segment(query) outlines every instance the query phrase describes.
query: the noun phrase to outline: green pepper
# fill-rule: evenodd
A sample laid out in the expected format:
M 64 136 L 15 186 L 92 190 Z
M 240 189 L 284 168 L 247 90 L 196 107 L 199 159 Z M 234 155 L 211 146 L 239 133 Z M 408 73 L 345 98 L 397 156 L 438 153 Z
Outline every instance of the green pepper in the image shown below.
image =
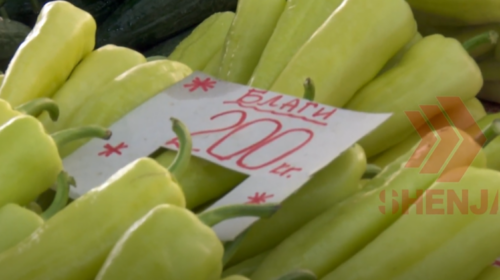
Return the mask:
M 404 56 L 411 48 L 414 45 L 418 42 L 422 40 L 423 38 L 421 34 L 417 32 L 411 40 L 401 49 L 388 61 L 387 61 L 382 69 L 376 76 L 380 75 L 400 63 L 400 62 Z
M 226 277 L 221 280 L 250 280 L 250 279 L 244 276 L 238 275 L 233 275 Z
M 453 120 L 458 120 L 455 126 L 461 129 L 466 129 L 482 118 L 487 114 L 480 100 L 475 97 L 464 102 L 465 107 L 461 106 L 449 110 L 448 117 Z M 421 140 L 417 129 L 412 131 L 412 133 L 399 143 L 380 154 L 370 159 L 369 162 L 377 165 L 383 167 L 395 160 L 404 154 Z M 491 119 L 480 128 L 484 128 L 494 119 Z M 431 123 L 438 123 L 437 119 L 442 116 L 435 117 L 436 121 Z M 473 117 L 473 121 L 469 119 L 469 113 Z M 428 124 L 424 124 L 424 128 L 428 128 Z M 437 126 L 433 129 L 438 129 L 442 127 Z
M 237 6 L 236 15 L 228 32 L 224 46 L 224 51 L 219 71 L 217 76 L 222 79 L 234 83 L 247 84 L 272 33 L 285 7 L 286 1 L 280 0 L 239 0 Z
M 341 107 L 366 83 L 373 79 L 383 67 L 385 63 L 413 38 L 417 31 L 416 25 L 410 8 L 405 1 L 381 0 L 346 0 L 298 51 L 283 70 L 270 88 L 274 92 L 300 97 L 302 93 L 300 83 L 308 77 L 312 78 L 316 85 L 316 102 L 336 107 Z
M 66 124 L 69 127 L 94 124 L 101 125 L 106 127 L 110 126 L 131 111 L 152 97 L 191 74 L 193 72 L 186 65 L 176 62 L 168 60 L 157 60 L 140 64 L 132 68 L 118 76 L 108 83 L 96 89 L 91 98 L 88 99 L 75 110 Z M 82 140 L 73 143 L 62 150 L 61 156 L 65 157 L 73 152 L 87 141 Z
M 270 252 L 270 250 L 269 250 L 252 257 L 223 270 L 222 277 L 227 277 L 231 275 L 240 275 L 248 277 L 252 276 L 251 275 L 257 268 L 267 256 Z
M 60 173 L 57 182 L 57 191 L 56 196 L 49 208 L 40 215 L 28 209 L 12 203 L 7 204 L 0 209 L 0 234 L 3 238 L 0 238 L 0 253 L 14 246 L 29 236 L 44 223 L 44 221 L 49 219 L 66 206 L 68 198 L 69 188 L 70 184 L 74 184 L 73 179 L 67 175 L 64 171 Z
M 202 71 L 207 74 L 214 77 L 218 78 L 218 74 L 221 61 L 222 61 L 223 53 L 223 48 L 221 48 L 212 56 L 207 64 Z
M 222 49 L 231 24 L 235 16 L 234 12 L 224 12 L 220 13 L 216 13 L 207 18 L 194 29 L 191 34 L 178 44 L 174 51 L 169 55 L 168 59 L 183 63 L 190 67 L 193 71 L 198 70 L 203 70 L 210 60 L 218 51 Z
M 340 0 L 334 0 L 314 1 L 288 0 L 284 11 L 280 17 L 272 34 L 261 56 L 249 82 L 249 85 L 256 88 L 269 89 L 282 71 L 283 71 L 295 54 L 310 38 L 340 5 L 344 1 Z
M 411 197 L 416 192 L 425 190 L 445 172 L 456 167 L 472 165 L 482 167 L 486 166 L 485 156 L 480 147 L 472 137 L 465 132 L 458 130 L 463 138 L 462 151 L 457 151 L 454 158 L 442 172 L 432 173 L 422 173 L 418 168 L 406 168 L 407 164 L 413 165 L 424 160 L 432 150 L 432 155 L 438 156 L 437 160 L 428 159 L 427 163 L 435 169 L 436 165 L 441 166 L 440 158 L 447 158 L 448 152 L 443 149 L 432 149 L 436 140 L 433 133 L 428 134 L 421 145 L 416 147 L 411 151 L 412 157 L 402 157 L 389 165 L 366 184 L 361 192 L 350 197 L 319 215 L 283 241 L 272 251 L 252 275 L 251 280 L 271 280 L 288 271 L 295 269 L 308 269 L 320 278 L 337 267 L 351 257 L 399 218 L 410 205 L 402 205 L 399 210 L 392 213 L 385 213 L 378 211 L 381 197 L 385 194 L 398 194 L 397 198 L 402 196 L 406 190 Z M 455 145 L 456 130 L 451 127 L 447 127 L 439 130 L 442 145 Z M 494 128 L 489 127 L 488 133 Z M 408 202 L 408 198 L 402 200 Z
M 246 232 L 238 249 L 229 264 L 235 264 L 277 246 L 280 242 L 298 230 L 305 224 L 328 209 L 350 196 L 359 191 L 359 182 L 366 169 L 366 158 L 362 149 L 359 145 L 355 145 L 344 152 L 337 158 L 318 172 L 303 186 L 297 191 L 283 201 L 281 209 L 272 218 L 259 220 L 252 224 Z
M 500 268 L 496 266 L 489 266 L 481 272 L 474 280 L 496 280 L 500 279 Z
M 440 25 L 463 26 L 485 24 L 500 21 L 500 9 L 498 9 L 498 1 L 494 0 L 477 0 L 473 1 L 465 0 L 454 0 L 451 2 L 447 0 L 406 0 L 415 11 L 422 12 L 429 15 L 429 20 Z
M 0 127 L 0 153 L 3 159 L 0 163 L 0 208 L 8 203 L 15 203 L 23 206 L 34 200 L 40 194 L 49 188 L 55 182 L 58 175 L 62 169 L 62 161 L 59 155 L 60 149 L 69 142 L 84 138 L 95 137 L 107 139 L 111 136 L 110 132 L 103 128 L 91 126 L 71 129 L 59 132 L 52 135 L 47 135 L 42 125 L 36 118 L 29 116 L 17 116 L 12 119 Z
M 495 138 L 483 148 L 485 154 L 487 159 L 487 167 L 494 170 L 500 171 L 500 138 Z M 487 115 L 478 121 L 477 124 L 480 129 L 484 129 L 493 121 L 500 118 L 500 112 L 495 114 L 491 114 Z M 475 131 L 471 129 L 468 129 L 467 132 L 471 134 Z
M 448 172 L 444 177 L 453 178 L 464 174 L 460 182 L 435 182 L 422 197 L 409 208 L 407 214 L 403 216 L 355 255 L 323 278 L 321 280 L 376 280 L 388 279 L 441 280 L 445 279 L 464 280 L 472 279 L 493 262 L 500 254 L 500 241 L 497 237 L 500 233 L 500 225 L 498 221 L 498 203 L 500 172 L 486 169 L 471 167 L 462 167 Z
M 7 100 L 14 107 L 36 98 L 52 96 L 58 88 L 64 84 L 75 66 L 88 54 L 94 49 L 95 41 L 96 23 L 90 14 L 66 1 L 51 1 L 43 6 L 33 29 L 17 50 L 8 67 L 0 91 L 0 98 Z
M 481 34 L 490 30 L 493 30 L 500 34 L 500 24 L 496 24 L 490 24 L 478 26 L 472 26 L 465 28 L 460 32 L 455 34 L 448 37 L 453 37 L 463 43 Z M 495 44 L 483 44 L 473 48 L 468 51 L 471 56 L 475 58 L 479 58 L 486 54 L 491 53 L 495 48 Z
M 483 83 L 481 73 L 477 65 L 464 48 L 456 39 L 446 38 L 440 35 L 432 35 L 424 38 L 412 47 L 405 55 L 399 64 L 386 72 L 366 85 L 346 104 L 345 108 L 350 110 L 368 112 L 393 112 L 392 116 L 381 125 L 360 140 L 359 144 L 363 147 L 368 158 L 377 155 L 400 142 L 414 131 L 414 126 L 420 127 L 424 123 L 411 123 L 406 115 L 406 111 L 420 111 L 420 105 L 438 105 L 437 97 L 453 96 L 466 100 L 473 98 L 479 91 Z M 443 104 L 444 109 L 451 109 L 448 104 Z M 433 115 L 429 113 L 429 117 L 433 117 L 437 112 Z M 490 38 L 488 33 L 485 38 Z
M 95 280 L 160 279 L 176 279 L 203 280 L 220 279 L 222 268 L 223 245 L 211 227 L 225 220 L 232 218 L 246 216 L 268 217 L 278 209 L 275 205 L 239 205 L 223 206 L 203 213 L 198 216 L 184 208 L 164 204 L 156 207 L 130 227 L 122 236 L 114 247 Z M 139 260 L 136 256 L 142 256 Z
M 74 201 L 50 219 L 29 237 L 0 255 L 0 279 L 21 280 L 41 280 L 94 279 L 110 251 L 125 231 L 135 222 L 155 207 L 162 204 L 170 204 L 181 207 L 185 207 L 185 199 L 181 190 L 175 179 L 176 174 L 183 172 L 191 154 L 191 138 L 185 127 L 180 121 L 173 119 L 173 129 L 180 141 L 180 148 L 177 159 L 168 170 L 149 158 L 139 158 L 119 170 L 104 183 L 88 192 Z
M 32 116 L 37 117 L 45 111 L 50 121 L 54 122 L 59 119 L 60 112 L 58 104 L 51 99 L 47 98 L 39 98 L 30 101 L 19 106 L 14 109 L 21 113 Z
M 52 98 L 59 106 L 61 115 L 59 122 L 51 122 L 46 114 L 41 115 L 39 119 L 50 134 L 63 129 L 69 128 L 68 123 L 73 112 L 79 108 L 84 102 L 92 97 L 97 89 L 108 83 L 119 75 L 133 67 L 146 62 L 145 56 L 131 49 L 111 45 L 107 45 L 95 50 L 85 57 L 75 68 L 72 72 L 68 80 L 55 93 Z

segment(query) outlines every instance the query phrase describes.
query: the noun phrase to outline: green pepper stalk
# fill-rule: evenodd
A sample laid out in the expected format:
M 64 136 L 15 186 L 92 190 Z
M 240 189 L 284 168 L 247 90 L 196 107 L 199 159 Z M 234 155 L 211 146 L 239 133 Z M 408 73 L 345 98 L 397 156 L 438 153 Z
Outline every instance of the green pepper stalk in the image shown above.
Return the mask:
M 99 138 L 105 140 L 109 140 L 112 135 L 111 131 L 103 127 L 99 126 L 82 126 L 84 127 L 72 128 L 57 132 L 51 135 L 52 138 L 55 142 L 59 150 L 60 149 L 67 144 L 72 142 L 78 140 L 86 138 Z
M 499 36 L 497 32 L 493 30 L 490 30 L 490 31 L 480 34 L 464 42 L 462 45 L 465 49 L 469 52 L 475 48 L 484 44 L 491 44 L 495 45 L 497 43 L 498 39 Z
M 262 205 L 248 204 L 238 204 L 223 206 L 209 210 L 198 215 L 199 219 L 208 226 L 212 227 L 221 222 L 228 219 L 245 216 L 248 216 L 264 218 L 269 218 L 273 214 L 280 208 L 279 204 L 270 203 Z
M 52 99 L 46 98 L 38 98 L 23 104 L 14 109 L 25 114 L 37 117 L 43 112 L 46 111 L 52 121 L 57 121 L 59 117 L 59 108 L 57 104 Z
M 298 271 L 293 271 L 282 276 L 276 279 L 277 280 L 316 280 L 317 278 L 315 274 L 308 270 L 296 270 Z
M 315 97 L 315 88 L 311 78 L 307 78 L 304 83 L 304 94 L 303 98 L 310 101 L 313 101 Z
M 374 177 L 382 171 L 382 168 L 374 164 L 367 164 L 366 170 L 362 177 L 362 179 L 370 179 Z
M 492 141 L 498 136 L 500 135 L 500 119 L 495 119 L 485 128 L 479 133 L 476 135 L 474 135 L 474 139 L 480 144 L 484 141 L 483 147 L 487 146 Z
M 51 204 L 40 216 L 45 220 L 49 219 L 61 210 L 67 205 L 69 197 L 69 190 L 70 186 L 76 186 L 76 183 L 73 177 L 71 177 L 66 171 L 61 171 L 57 179 L 57 187 L 56 194 Z
M 184 123 L 175 118 L 171 118 L 172 125 L 172 129 L 178 138 L 180 147 L 178 151 L 174 160 L 168 168 L 168 169 L 175 179 L 182 175 L 186 170 L 189 164 L 191 156 L 192 150 L 192 141 L 191 136 L 187 128 Z

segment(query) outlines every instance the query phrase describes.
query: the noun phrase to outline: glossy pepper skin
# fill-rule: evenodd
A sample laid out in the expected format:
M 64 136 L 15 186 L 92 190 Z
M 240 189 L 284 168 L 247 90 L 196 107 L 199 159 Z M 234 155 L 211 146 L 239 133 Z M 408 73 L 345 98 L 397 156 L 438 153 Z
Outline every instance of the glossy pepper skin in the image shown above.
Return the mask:
M 379 0 L 347 0 L 334 12 L 318 30 L 298 51 L 284 69 L 270 88 L 271 91 L 299 97 L 302 95 L 302 82 L 308 77 L 312 79 L 316 86 L 316 102 L 336 107 L 341 107 L 366 83 L 373 79 L 383 67 L 385 63 L 413 38 L 417 31 L 410 7 L 405 1 Z M 362 22 L 358 18 L 363 18 Z M 372 53 L 377 53 L 376 57 Z
M 496 280 L 500 279 L 500 268 L 496 266 L 490 266 L 486 268 L 473 280 Z
M 390 59 L 386 62 L 384 66 L 377 75 L 378 76 L 400 63 L 400 62 L 404 56 L 411 48 L 415 44 L 423 39 L 423 36 L 419 33 L 417 32 L 411 40 L 401 49 Z
M 96 23 L 90 14 L 65 1 L 53 1 L 44 5 L 37 19 L 36 25 L 19 48 L 12 59 L 6 72 L 4 80 L 0 89 L 0 98 L 7 100 L 14 107 L 36 98 L 52 96 L 58 88 L 64 84 L 72 71 L 82 58 L 93 50 L 95 42 Z
M 420 12 L 423 12 L 432 17 L 434 23 L 439 23 L 439 25 L 464 26 L 485 24 L 500 21 L 500 9 L 498 9 L 498 1 L 494 0 L 478 0 L 474 1 L 462 0 L 455 0 L 451 2 L 446 0 L 410 0 L 406 1 L 411 5 L 412 8 Z
M 185 206 L 185 201 L 181 189 L 168 171 L 151 159 L 141 158 L 124 167 L 113 175 L 108 181 L 75 200 L 64 209 L 49 220 L 30 237 L 0 255 L 0 278 L 16 280 L 24 279 L 39 280 L 94 279 L 110 251 L 123 233 L 136 221 L 157 205 L 167 203 L 181 207 Z M 67 250 L 70 245 L 72 250 Z
M 256 66 L 263 51 L 266 46 L 285 7 L 286 1 L 278 0 L 239 0 L 237 6 L 236 15 L 228 32 L 224 46 L 224 51 L 218 75 L 219 78 L 227 81 L 242 84 L 247 84 Z
M 435 182 L 424 195 L 408 209 L 408 214 L 403 216 L 353 257 L 321 279 L 326 280 L 342 279 L 347 280 L 380 280 L 385 279 L 440 280 L 444 279 L 465 280 L 472 280 L 496 258 L 500 255 L 500 242 L 496 238 L 500 233 L 498 202 L 500 172 L 481 168 L 463 167 L 448 172 L 445 177 L 456 178 L 464 174 L 459 182 Z M 438 199 L 438 202 L 428 202 L 433 199 Z M 430 210 L 429 204 L 434 205 Z M 389 245 L 391 250 L 387 251 Z M 460 205 L 465 200 L 465 204 Z
M 157 60 L 140 64 L 132 68 L 118 76 L 108 83 L 100 87 L 93 93 L 93 97 L 88 99 L 72 114 L 71 119 L 65 124 L 69 127 L 73 127 L 94 124 L 108 127 L 134 109 L 149 99 L 192 73 L 191 69 L 185 65 L 174 61 L 166 60 Z M 65 147 L 61 152 L 61 156 L 65 157 L 73 152 L 86 142 L 82 140 L 73 143 Z
M 27 238 L 47 220 L 51 218 L 55 214 L 66 206 L 68 200 L 69 186 L 70 184 L 74 184 L 74 180 L 63 171 L 59 174 L 57 182 L 57 191 L 56 196 L 48 209 L 44 212 L 37 213 L 31 209 L 19 206 L 19 205 L 11 203 L 4 205 L 0 210 L 0 234 L 3 238 L 0 238 L 0 254 L 19 243 L 26 238 Z
M 338 203 L 359 191 L 359 181 L 366 169 L 366 159 L 363 149 L 358 145 L 354 145 L 325 167 L 319 171 L 303 186 L 296 192 L 284 200 L 281 204 L 281 209 L 269 219 L 261 219 L 252 224 L 246 232 L 234 256 L 229 264 L 235 264 L 277 246 L 283 240 L 298 230 L 305 224 L 333 206 Z
M 234 12 L 223 12 L 213 14 L 196 27 L 189 36 L 179 43 L 172 53 L 169 55 L 168 59 L 180 62 L 190 67 L 193 71 L 198 70 L 203 70 L 207 65 L 211 59 L 219 50 L 223 49 L 226 37 L 229 29 L 235 16 Z
M 95 50 L 83 58 L 83 59 L 75 68 L 72 72 L 68 80 L 55 93 L 51 98 L 58 104 L 60 111 L 60 119 L 56 122 L 50 121 L 48 114 L 42 114 L 39 118 L 48 132 L 51 133 L 68 128 L 67 124 L 73 112 L 77 110 L 85 101 L 92 97 L 97 90 L 104 85 L 110 82 L 116 77 L 130 69 L 138 65 L 146 62 L 146 58 L 140 53 L 130 49 L 113 45 L 107 45 Z
M 457 120 L 455 126 L 460 129 L 464 130 L 466 129 L 482 118 L 487 114 L 480 100 L 473 98 L 466 101 L 462 104 L 449 110 L 448 116 L 450 119 Z M 424 124 L 423 127 L 413 131 L 412 133 L 399 143 L 380 154 L 369 160 L 369 162 L 381 167 L 384 167 L 404 154 L 420 141 L 421 139 L 417 130 L 423 130 L 428 128 L 427 124 Z M 438 129 L 450 124 L 446 121 L 441 121 L 442 116 L 438 115 L 432 119 L 430 123 L 434 123 L 433 128 Z M 484 123 L 484 126 L 480 128 L 484 128 L 494 119 L 491 119 L 488 123 Z M 470 113 L 473 119 L 468 118 Z
M 421 162 L 431 150 L 436 138 L 431 132 L 423 139 L 424 145 L 418 146 L 410 152 L 417 151 L 409 161 L 402 157 L 382 170 L 379 174 L 364 185 L 363 191 L 332 207 L 305 225 L 279 244 L 267 257 L 251 277 L 252 280 L 271 280 L 288 271 L 296 269 L 307 269 L 313 272 L 319 279 L 340 265 L 354 255 L 401 216 L 405 210 L 403 206 L 397 212 L 384 214 L 378 210 L 381 203 L 381 196 L 397 192 L 398 197 L 402 197 L 402 192 L 407 191 L 412 195 L 418 191 L 427 189 L 435 180 L 439 178 L 440 174 L 421 174 L 420 169 L 404 167 L 406 163 Z M 487 166 L 485 156 L 480 147 L 473 138 L 464 132 L 460 131 L 465 149 L 463 153 L 456 152 L 457 157 L 450 161 L 444 172 L 456 167 L 471 165 L 481 167 Z M 448 136 L 457 135 L 453 128 L 448 127 L 440 130 L 441 140 L 444 145 L 450 141 L 454 143 Z M 432 154 L 438 158 L 447 158 L 448 152 L 443 149 L 435 149 Z M 430 160 L 426 161 L 434 168 L 441 165 L 439 160 Z
M 290 0 L 286 2 L 286 6 L 276 25 L 275 29 L 264 50 L 249 82 L 249 86 L 262 89 L 269 89 L 279 75 L 285 68 L 295 54 L 330 16 L 340 5 L 344 1 L 340 0 L 310 1 L 303 0 Z
M 0 127 L 0 151 L 3 159 L 0 163 L 0 194 L 0 208 L 8 203 L 15 203 L 23 206 L 34 200 L 40 194 L 47 190 L 55 182 L 58 175 L 62 169 L 62 161 L 59 155 L 59 149 L 68 141 L 75 139 L 81 138 L 78 134 L 83 131 L 83 138 L 88 131 L 88 136 L 94 137 L 109 138 L 109 132 L 99 128 L 70 131 L 64 131 L 57 135 L 50 135 L 46 134 L 42 125 L 36 118 L 29 116 L 16 116 Z
M 224 270 L 222 274 L 222 277 L 227 277 L 233 275 L 241 275 L 246 277 L 250 277 L 257 268 L 267 256 L 270 252 L 270 250 L 259 254 L 259 255 L 250 258 L 243 261 Z
M 368 112 L 392 112 L 393 116 L 358 142 L 363 147 L 368 158 L 376 155 L 399 143 L 413 131 L 413 127 L 405 112 L 410 111 L 420 111 L 420 105 L 438 105 L 437 97 L 444 97 L 448 96 L 459 97 L 464 101 L 474 97 L 479 91 L 483 83 L 481 73 L 476 63 L 457 40 L 439 35 L 432 35 L 424 38 L 412 47 L 397 66 L 389 70 L 363 87 L 346 105 L 345 109 Z M 441 74 L 446 72 L 446 77 Z M 390 102 L 380 101 L 385 100 Z

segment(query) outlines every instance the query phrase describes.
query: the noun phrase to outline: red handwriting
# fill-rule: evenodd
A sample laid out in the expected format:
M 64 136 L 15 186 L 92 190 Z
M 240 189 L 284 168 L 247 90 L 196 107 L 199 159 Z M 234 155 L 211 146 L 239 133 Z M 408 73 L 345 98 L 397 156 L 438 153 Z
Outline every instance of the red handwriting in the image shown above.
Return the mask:
M 290 178 L 292 176 L 288 173 L 294 172 L 298 172 L 302 171 L 302 168 L 293 167 L 290 165 L 286 163 L 283 163 L 283 164 L 279 166 L 272 170 L 271 171 L 270 173 L 279 175 L 280 177 L 286 176 L 286 178 Z
M 289 97 L 282 95 L 271 97 L 266 97 L 267 91 L 254 89 L 250 89 L 248 92 L 236 100 L 226 101 L 222 102 L 225 104 L 236 104 L 241 108 L 252 109 L 259 112 L 266 113 L 300 119 L 304 121 L 319 125 L 326 126 L 327 124 L 325 121 L 329 119 L 337 110 L 336 108 L 329 108 L 317 103 L 302 99 L 296 98 L 290 100 Z
M 206 92 L 210 89 L 214 88 L 215 84 L 218 83 L 214 80 L 209 79 L 211 78 L 207 78 L 203 80 L 202 81 L 199 77 L 195 77 L 191 83 L 187 84 L 184 85 L 184 87 L 189 89 L 190 92 L 192 92 L 200 88 L 205 92 Z
M 248 197 L 249 201 L 245 203 L 248 204 L 259 204 L 264 203 L 268 200 L 267 199 L 274 197 L 274 195 L 270 194 L 269 195 L 265 192 L 261 193 L 257 192 L 252 196 Z
M 103 156 L 108 157 L 113 154 L 115 154 L 122 155 L 122 154 L 121 150 L 129 147 L 123 142 L 120 143 L 120 144 L 115 147 L 109 144 L 104 145 L 105 150 L 99 153 L 98 152 L 98 156 Z
M 212 116 L 209 120 L 214 120 L 219 118 L 237 116 L 234 123 L 221 128 L 212 129 L 194 132 L 190 135 L 192 136 L 225 132 L 224 135 L 219 138 L 207 148 L 206 153 L 219 161 L 223 161 L 234 160 L 236 165 L 241 168 L 249 170 L 256 170 L 265 168 L 278 162 L 297 152 L 308 144 L 314 138 L 314 133 L 311 129 L 303 128 L 283 129 L 283 125 L 279 120 L 268 118 L 261 118 L 253 120 L 247 120 L 248 116 L 246 112 L 242 110 L 231 110 Z M 298 144 L 281 153 L 277 153 L 274 157 L 266 161 L 251 165 L 246 160 L 259 152 L 266 153 L 263 149 L 271 145 L 282 146 L 286 143 L 289 143 L 295 140 Z M 263 134 L 259 139 L 250 144 L 239 147 L 237 151 L 222 153 L 217 150 L 224 151 L 222 147 L 226 147 L 231 140 L 242 139 L 241 137 L 235 134 L 245 132 L 247 133 L 242 135 L 254 135 L 253 131 L 258 131 Z M 301 168 L 297 168 L 282 164 L 280 167 L 273 169 L 271 173 L 290 178 L 291 171 L 301 171 Z M 271 125 L 272 130 L 266 134 L 261 132 L 259 124 Z M 179 148 L 177 138 L 167 141 L 167 145 L 175 145 Z M 303 138 L 302 141 L 296 141 Z

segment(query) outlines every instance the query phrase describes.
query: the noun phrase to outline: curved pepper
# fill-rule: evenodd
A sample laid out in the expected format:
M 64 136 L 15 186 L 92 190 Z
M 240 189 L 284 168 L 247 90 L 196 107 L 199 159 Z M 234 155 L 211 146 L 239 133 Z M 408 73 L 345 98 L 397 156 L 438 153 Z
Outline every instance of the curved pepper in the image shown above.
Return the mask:
M 290 61 L 269 89 L 275 92 L 300 97 L 302 93 L 301 83 L 309 76 L 316 84 L 316 102 L 336 107 L 341 107 L 366 83 L 373 79 L 382 68 L 387 61 L 412 39 L 417 31 L 410 7 L 405 1 L 381 0 L 347 0 L 339 7 L 300 49 Z
M 69 128 L 68 123 L 73 113 L 87 100 L 93 97 L 97 89 L 110 82 L 116 77 L 133 67 L 146 62 L 146 58 L 141 54 L 131 49 L 110 45 L 106 45 L 90 53 L 76 66 L 68 80 L 55 93 L 51 98 L 59 105 L 60 113 L 60 120 L 57 122 L 51 122 L 47 114 L 40 115 L 39 119 L 49 133 L 53 133 L 62 129 Z
M 321 279 L 326 280 L 365 280 L 382 279 L 441 280 L 445 279 L 464 280 L 471 280 L 500 255 L 500 225 L 498 221 L 498 196 L 500 192 L 500 172 L 486 169 L 471 167 L 462 167 L 448 172 L 444 177 L 451 178 L 463 176 L 459 182 L 435 182 L 424 195 L 409 208 L 407 214 L 403 216 L 359 252 L 336 269 Z
M 162 204 L 170 204 L 181 207 L 185 207 L 185 200 L 182 191 L 175 180 L 175 174 L 183 171 L 184 161 L 189 159 L 191 150 L 187 149 L 191 146 L 189 134 L 180 122 L 173 119 L 174 130 L 180 141 L 179 159 L 172 165 L 180 167 L 175 170 L 167 170 L 150 158 L 141 158 L 120 169 L 103 184 L 91 190 L 71 203 L 63 210 L 49 220 L 28 238 L 0 255 L 0 279 L 19 280 L 23 279 L 40 280 L 94 279 L 110 251 L 126 230 L 153 208 Z M 71 250 L 68 250 L 67 244 L 71 244 Z
M 466 129 L 482 118 L 487 114 L 480 100 L 473 98 L 466 101 L 462 104 L 458 104 L 458 107 L 449 110 L 447 114 L 449 119 L 456 121 L 455 126 L 460 129 Z M 420 128 L 414 131 L 402 141 L 377 156 L 369 159 L 370 163 L 383 167 L 387 165 L 398 158 L 403 155 L 421 140 L 418 130 L 424 131 L 428 128 L 428 124 L 425 124 Z M 433 124 L 439 124 L 432 128 L 439 129 L 450 124 L 446 121 L 439 121 L 442 119 L 442 115 L 437 115 L 429 122 Z M 493 119 L 492 119 L 481 128 L 485 128 Z M 474 118 L 470 120 L 469 115 Z
M 473 1 L 465 0 L 455 0 L 452 2 L 445 0 L 406 0 L 414 10 L 428 14 L 430 18 L 428 19 L 434 19 L 432 23 L 437 23 L 440 25 L 464 26 L 485 24 L 500 21 L 500 10 L 498 7 L 498 2 L 495 0 L 477 0 Z
M 438 97 L 454 96 L 466 100 L 474 97 L 479 91 L 483 83 L 481 73 L 477 65 L 464 48 L 457 40 L 439 35 L 432 35 L 424 38 L 412 47 L 405 55 L 399 64 L 364 86 L 349 102 L 345 107 L 347 109 L 366 112 L 393 112 L 392 116 L 381 125 L 360 140 L 359 144 L 363 147 L 368 158 L 376 155 L 395 145 L 411 134 L 414 129 L 413 126 L 422 126 L 422 122 L 411 123 L 408 119 L 406 112 L 411 111 L 420 111 L 420 105 L 438 105 Z M 429 117 L 435 116 L 438 112 L 429 112 Z M 451 109 L 448 104 L 443 104 L 444 109 Z
M 277 210 L 276 205 L 241 205 L 225 206 L 208 211 L 197 216 L 187 209 L 165 204 L 156 207 L 135 223 L 123 234 L 110 253 L 95 280 L 125 280 L 146 279 L 166 279 L 215 280 L 219 279 L 222 271 L 222 257 L 224 249 L 221 242 L 211 227 L 223 221 L 231 218 L 247 216 L 268 217 Z M 143 256 L 139 260 L 136 256 Z
M 95 137 L 100 138 L 107 139 L 111 136 L 110 132 L 103 128 L 99 127 L 84 127 L 67 130 L 51 135 L 46 134 L 42 125 L 36 118 L 29 116 L 19 116 L 12 119 L 0 127 L 0 153 L 3 159 L 0 163 L 0 207 L 8 203 L 16 203 L 23 206 L 34 200 L 40 194 L 47 190 L 55 182 L 58 175 L 62 169 L 62 161 L 59 155 L 59 150 L 67 144 L 78 139 Z
M 222 48 L 215 53 L 211 58 L 207 64 L 202 71 L 207 74 L 214 77 L 218 77 L 219 68 L 221 63 L 224 52 L 223 48 Z
M 3 238 L 0 238 L 0 253 L 1 253 L 14 246 L 29 236 L 44 223 L 44 221 L 49 219 L 58 212 L 65 207 L 67 203 L 70 184 L 74 184 L 74 182 L 63 170 L 58 177 L 56 196 L 49 208 L 39 216 L 36 212 L 12 203 L 7 204 L 0 209 L 0 234 Z
M 359 191 L 359 182 L 366 169 L 366 159 L 363 149 L 358 145 L 354 145 L 353 147 L 345 151 L 337 158 L 318 172 L 302 187 L 283 201 L 281 209 L 272 217 L 268 219 L 259 220 L 252 224 L 247 230 L 238 249 L 229 264 L 235 264 L 277 246 L 280 242 L 298 230 L 305 224 L 336 204 Z
M 0 91 L 0 98 L 7 100 L 14 107 L 36 98 L 52 96 L 58 88 L 63 85 L 74 68 L 82 58 L 93 50 L 95 42 L 96 23 L 90 14 L 66 1 L 52 1 L 44 5 L 37 19 L 36 25 L 19 48 L 12 59 L 6 72 Z
M 250 277 L 257 268 L 267 256 L 270 252 L 271 251 L 264 251 L 266 252 L 260 253 L 260 254 L 245 260 L 230 267 L 224 270 L 222 274 L 222 277 L 227 277 L 231 275 L 240 275 L 248 277 Z
M 310 38 L 318 29 L 342 3 L 342 0 L 307 1 L 299 0 L 287 0 L 286 6 L 277 23 L 272 35 L 267 43 L 249 82 L 250 87 L 265 89 L 269 89 L 296 53 Z
M 12 107 L 6 100 L 0 99 L 0 126 L 3 125 L 13 118 L 18 116 L 29 115 L 36 115 L 42 111 L 48 111 L 53 121 L 57 120 L 59 116 L 59 112 L 58 107 L 55 103 L 49 99 L 45 98 L 40 98 L 28 102 L 19 106 L 14 109 Z
M 377 75 L 378 76 L 390 69 L 398 65 L 403 58 L 406 53 L 417 43 L 423 39 L 423 36 L 419 33 L 417 32 L 411 40 L 401 49 L 388 61 L 386 62 L 384 66 L 379 72 Z
M 496 266 L 489 266 L 480 273 L 474 280 L 496 280 L 500 279 L 500 268 Z
M 215 13 L 206 19 L 193 30 L 191 34 L 178 44 L 174 51 L 169 55 L 168 59 L 186 64 L 188 66 L 194 71 L 203 69 L 217 52 L 222 49 L 231 24 L 235 16 L 234 12 L 224 12 L 220 13 Z
M 94 124 L 101 125 L 106 127 L 110 126 L 131 111 L 149 99 L 192 73 L 191 69 L 185 65 L 177 62 L 166 60 L 157 60 L 140 64 L 132 68 L 118 76 L 108 83 L 100 87 L 94 92 L 92 97 L 78 107 L 66 124 L 69 127 Z M 78 141 L 64 148 L 61 153 L 61 157 L 65 157 L 73 152 L 87 141 Z
M 266 46 L 285 7 L 286 1 L 280 0 L 238 0 L 236 15 L 228 32 L 224 46 L 224 51 L 219 72 L 217 76 L 222 79 L 231 82 L 243 84 L 247 84 Z
M 422 139 L 423 144 L 412 149 L 411 153 L 415 152 L 409 161 L 402 157 L 389 165 L 380 173 L 366 184 L 361 192 L 334 206 L 312 220 L 279 244 L 268 256 L 259 267 L 251 276 L 251 280 L 271 280 L 288 271 L 295 269 L 308 269 L 320 278 L 340 265 L 351 257 L 399 218 L 410 205 L 402 205 L 399 210 L 391 213 L 385 213 L 379 210 L 382 197 L 398 194 L 394 197 L 402 198 L 405 191 L 411 197 L 428 188 L 442 173 L 456 167 L 472 165 L 482 167 L 486 166 L 485 156 L 480 147 L 473 138 L 463 131 L 459 131 L 463 139 L 463 152 L 456 152 L 454 157 L 442 172 L 434 173 L 424 173 L 416 168 L 407 168 L 405 163 L 412 164 L 420 162 L 425 159 L 430 152 L 438 158 L 430 159 L 425 164 L 433 170 L 442 165 L 439 159 L 449 157 L 446 149 L 432 149 L 436 139 L 432 132 Z M 442 146 L 455 145 L 456 130 L 449 127 L 439 130 Z M 403 200 L 409 202 L 409 197 Z

